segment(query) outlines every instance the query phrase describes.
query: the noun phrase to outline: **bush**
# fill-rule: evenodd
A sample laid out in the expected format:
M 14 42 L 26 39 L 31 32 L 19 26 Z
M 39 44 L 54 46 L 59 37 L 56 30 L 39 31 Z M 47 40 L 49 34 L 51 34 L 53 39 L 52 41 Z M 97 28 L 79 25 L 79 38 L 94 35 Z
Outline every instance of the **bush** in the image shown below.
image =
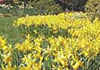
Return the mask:
M 16 3 L 11 3 L 11 4 L 7 3 L 11 1 L 12 0 L 7 1 L 5 0 L 8 5 L 4 4 L 4 6 L 2 5 L 0 5 L 0 12 L 3 13 L 11 13 L 13 15 L 21 16 L 29 14 L 30 15 L 42 15 L 53 14 L 57 14 L 63 11 L 61 7 L 61 6 L 58 5 L 60 4 L 55 4 L 57 3 L 53 0 L 47 0 L 49 1 L 45 0 L 41 0 L 37 1 L 39 0 L 27 1 L 22 0 Z M 11 7 L 12 5 L 12 9 Z
M 3 1 L 7 4 L 13 3 L 13 0 L 5 0 Z
M 70 10 L 83 11 L 84 11 L 84 5 L 86 4 L 87 0 L 61 0 L 62 3 L 66 4 L 66 8 L 70 9 Z
M 88 0 L 86 5 L 85 8 L 87 12 L 89 12 L 92 17 L 92 19 L 96 17 L 97 15 L 100 19 L 100 0 Z
M 34 11 L 34 14 L 57 14 L 61 12 L 62 10 L 62 8 L 57 4 L 56 4 L 54 0 L 34 0 L 31 2 L 28 3 L 33 7 L 33 11 L 32 12 Z

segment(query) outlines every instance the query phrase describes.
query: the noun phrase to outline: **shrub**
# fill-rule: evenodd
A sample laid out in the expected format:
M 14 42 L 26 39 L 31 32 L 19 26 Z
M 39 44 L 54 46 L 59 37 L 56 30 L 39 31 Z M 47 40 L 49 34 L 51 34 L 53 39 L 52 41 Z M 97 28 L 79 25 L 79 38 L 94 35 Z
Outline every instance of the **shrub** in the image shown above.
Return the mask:
M 84 11 L 84 5 L 86 4 L 87 0 L 59 0 L 63 3 L 66 4 L 66 8 L 69 8 L 71 10 Z
M 5 0 L 6 5 L 5 3 L 3 7 L 3 5 L 0 5 L 0 12 L 3 13 L 11 13 L 12 15 L 16 15 L 20 16 L 29 14 L 30 15 L 41 15 L 39 14 L 43 15 L 52 14 L 57 14 L 63 11 L 61 7 L 60 8 L 59 4 L 55 4 L 57 3 L 53 0 L 39 0 L 27 1 L 21 0 L 18 2 L 13 3 L 9 4 L 12 0 Z M 12 6 L 12 8 L 9 7 Z
M 100 0 L 88 0 L 86 5 L 85 8 L 87 12 L 89 12 L 92 17 L 92 19 L 96 17 L 96 16 L 100 17 Z
M 13 3 L 13 0 L 5 0 L 3 1 L 7 4 Z
M 54 0 L 31 0 L 33 1 L 28 3 L 33 7 L 32 13 L 33 11 L 34 13 L 35 14 L 57 14 L 61 12 L 62 10 L 62 8 L 57 4 L 56 4 Z

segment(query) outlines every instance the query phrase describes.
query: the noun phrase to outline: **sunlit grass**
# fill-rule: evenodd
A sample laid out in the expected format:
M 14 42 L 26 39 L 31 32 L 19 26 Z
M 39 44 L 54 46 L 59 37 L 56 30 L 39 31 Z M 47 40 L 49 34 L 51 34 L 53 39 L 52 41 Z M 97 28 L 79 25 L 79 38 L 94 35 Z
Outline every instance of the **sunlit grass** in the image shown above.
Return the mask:
M 13 27 L 13 23 L 16 18 L 17 20 L 17 17 L 0 17 L 0 36 L 4 36 L 8 41 L 10 43 L 14 44 L 16 42 L 21 42 L 22 40 L 20 33 L 20 32 L 17 28 Z

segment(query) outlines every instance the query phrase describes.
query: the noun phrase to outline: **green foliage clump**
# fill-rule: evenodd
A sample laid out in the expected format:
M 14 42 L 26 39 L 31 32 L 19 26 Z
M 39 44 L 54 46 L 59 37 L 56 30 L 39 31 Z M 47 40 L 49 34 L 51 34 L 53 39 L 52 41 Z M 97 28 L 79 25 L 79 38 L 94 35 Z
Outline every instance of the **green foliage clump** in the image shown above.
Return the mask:
M 33 7 L 32 12 L 34 12 L 34 14 L 44 14 L 42 15 L 49 14 L 57 14 L 61 12 L 62 10 L 61 6 L 58 5 L 60 4 L 55 4 L 57 3 L 53 0 L 33 0 L 29 2 L 29 6 L 30 5 Z
M 6 4 L 13 3 L 13 0 L 4 0 L 4 1 Z
M 29 15 L 43 15 L 54 14 L 58 14 L 63 11 L 61 6 L 58 4 L 53 0 L 28 0 L 30 1 L 22 0 L 18 1 L 20 2 L 15 3 L 11 3 L 9 4 L 10 1 L 13 1 L 11 0 L 5 0 L 5 3 L 8 4 L 4 6 L 6 7 L 0 6 L 0 13 L 5 13 L 3 14 L 8 13 L 9 13 L 16 16 L 16 15 L 19 16 L 23 16 L 24 14 L 24 16 L 28 14 Z
M 83 11 L 84 9 L 84 5 L 86 4 L 87 0 L 59 0 L 63 3 L 66 4 L 66 7 L 72 10 Z
M 92 17 L 92 18 L 99 17 L 100 19 L 100 0 L 88 0 L 86 5 L 85 8 L 87 12 L 89 12 Z

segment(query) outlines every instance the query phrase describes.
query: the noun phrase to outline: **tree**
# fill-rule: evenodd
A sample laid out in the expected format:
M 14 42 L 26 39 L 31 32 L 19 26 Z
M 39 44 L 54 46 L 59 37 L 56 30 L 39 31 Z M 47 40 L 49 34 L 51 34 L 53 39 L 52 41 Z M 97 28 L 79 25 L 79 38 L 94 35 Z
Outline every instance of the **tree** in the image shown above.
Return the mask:
M 71 10 L 82 11 L 84 11 L 84 7 L 87 1 L 88 0 L 60 0 L 60 1 L 67 6 L 64 8 L 67 8 Z

